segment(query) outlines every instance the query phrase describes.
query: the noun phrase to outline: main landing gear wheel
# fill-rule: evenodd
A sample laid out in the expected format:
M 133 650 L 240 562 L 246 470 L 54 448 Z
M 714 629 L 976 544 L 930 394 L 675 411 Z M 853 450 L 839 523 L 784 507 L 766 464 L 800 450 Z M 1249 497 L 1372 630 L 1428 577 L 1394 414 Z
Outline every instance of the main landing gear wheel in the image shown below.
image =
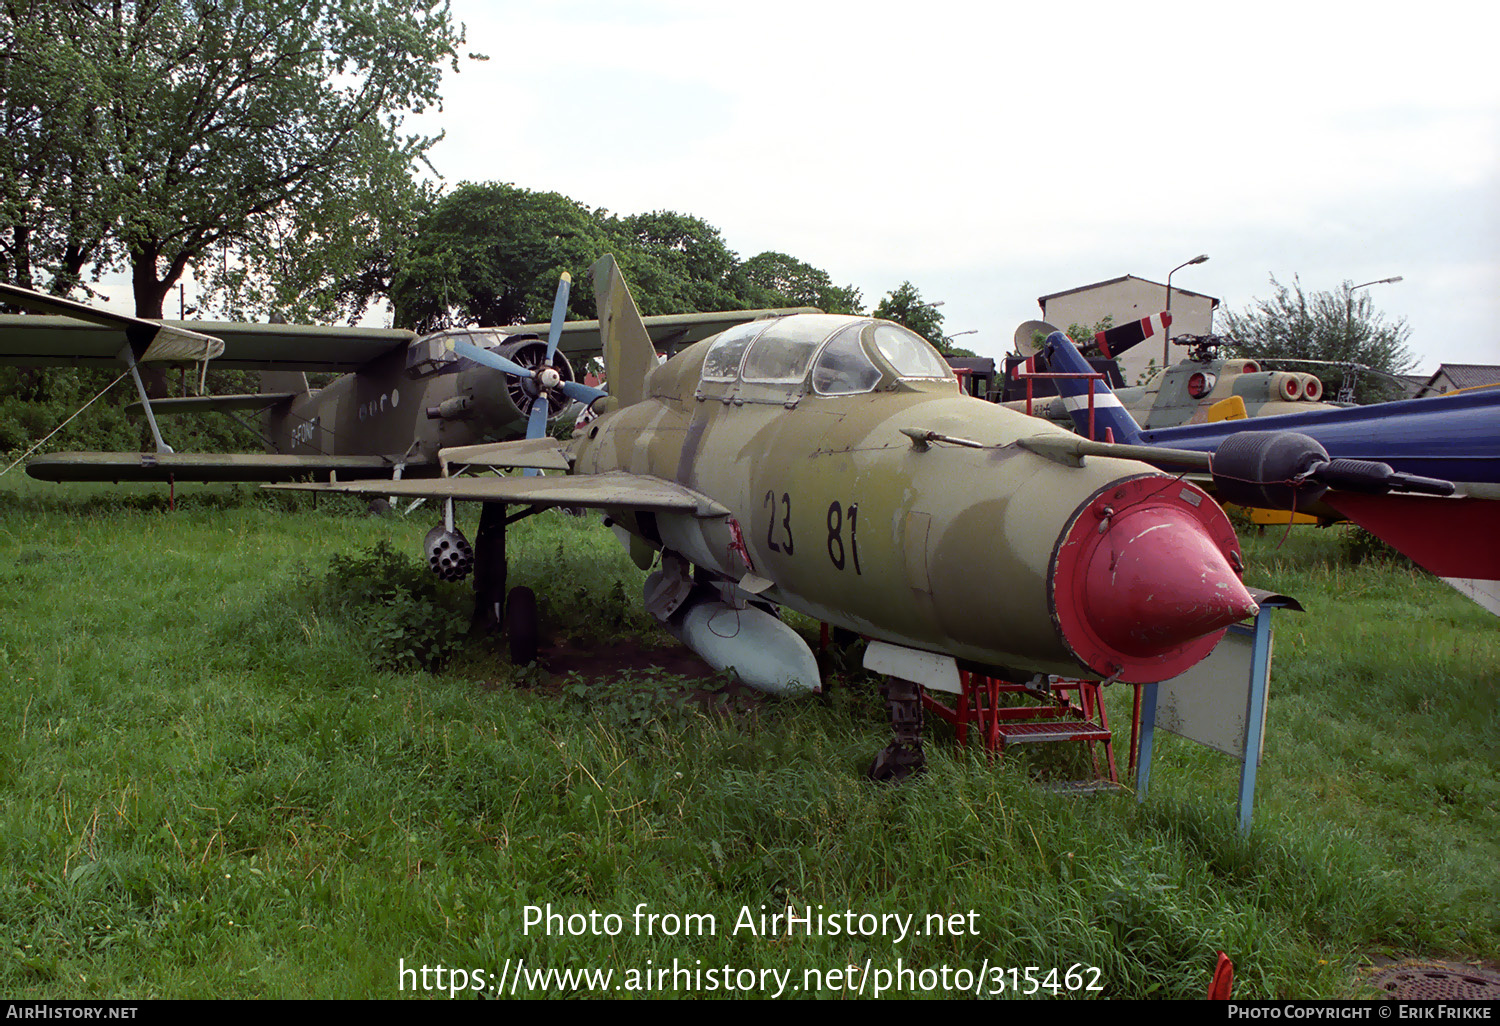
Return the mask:
M 486 635 L 499 631 L 503 626 L 502 607 L 506 593 L 507 566 L 506 561 L 506 507 L 504 503 L 486 502 L 482 504 L 481 515 L 473 549 L 473 561 L 475 604 L 471 622 L 471 634 Z
M 528 665 L 535 661 L 539 642 L 539 623 L 535 593 L 527 587 L 516 587 L 510 591 L 506 601 L 505 624 L 512 664 L 517 666 Z
M 920 685 L 900 678 L 886 677 L 882 685 L 882 694 L 885 699 L 895 740 L 877 754 L 868 772 L 869 778 L 874 781 L 901 781 L 925 771 L 926 761 L 921 739 L 923 716 Z

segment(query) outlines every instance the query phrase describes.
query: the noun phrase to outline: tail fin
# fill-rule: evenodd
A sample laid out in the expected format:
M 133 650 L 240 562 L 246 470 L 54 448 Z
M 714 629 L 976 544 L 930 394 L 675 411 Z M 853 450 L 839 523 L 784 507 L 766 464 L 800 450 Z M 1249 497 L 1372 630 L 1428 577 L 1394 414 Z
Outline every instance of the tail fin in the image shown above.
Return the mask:
M 295 393 L 299 396 L 304 395 L 311 390 L 305 373 L 301 371 L 273 370 L 262 370 L 260 377 L 261 391 L 266 394 L 285 393 Z M 268 440 L 277 434 L 278 421 L 283 420 L 296 398 L 281 400 L 261 413 L 259 420 L 262 433 Z
M 1073 420 L 1076 430 L 1085 437 L 1089 437 L 1089 391 L 1093 391 L 1094 423 L 1093 439 L 1110 440 L 1122 444 L 1141 444 L 1140 427 L 1103 380 L 1076 377 L 1056 379 L 1056 387 Z M 1053 372 L 1088 374 L 1095 372 L 1063 332 L 1057 331 L 1048 336 L 1042 354 Z
M 1161 313 L 1113 327 L 1097 333 L 1094 337 L 1096 345 L 1107 359 L 1117 357 L 1160 331 L 1164 333 L 1172 322 L 1171 312 L 1163 311 Z
M 647 374 L 656 366 L 655 349 L 624 279 L 612 255 L 606 254 L 592 267 L 607 378 L 606 385 L 609 394 L 621 408 L 645 399 Z

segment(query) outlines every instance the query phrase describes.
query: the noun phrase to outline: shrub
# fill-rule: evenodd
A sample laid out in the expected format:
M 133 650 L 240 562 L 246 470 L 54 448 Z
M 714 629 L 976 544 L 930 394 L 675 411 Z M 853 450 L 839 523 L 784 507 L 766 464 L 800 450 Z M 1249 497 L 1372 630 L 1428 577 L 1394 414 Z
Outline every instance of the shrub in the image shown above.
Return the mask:
M 322 600 L 325 605 L 353 613 L 363 624 L 378 662 L 386 669 L 438 671 L 463 650 L 467 642 L 467 620 L 463 610 L 472 600 L 463 586 L 438 580 L 419 560 L 398 552 L 388 541 L 384 541 L 357 555 L 335 554 L 330 560 L 330 569 L 322 584 Z

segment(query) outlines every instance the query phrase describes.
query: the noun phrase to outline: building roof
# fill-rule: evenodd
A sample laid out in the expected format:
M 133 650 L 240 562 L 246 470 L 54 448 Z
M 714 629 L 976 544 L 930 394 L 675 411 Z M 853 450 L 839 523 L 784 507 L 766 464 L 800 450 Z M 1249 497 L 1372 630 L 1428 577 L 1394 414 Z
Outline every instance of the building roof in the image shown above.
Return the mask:
M 993 376 L 996 369 L 995 359 L 986 357 L 951 357 L 945 357 L 948 364 L 955 369 L 962 369 L 976 374 Z
M 1414 398 L 1422 394 L 1430 378 L 1425 375 L 1395 375 L 1402 385 L 1407 398 Z
M 1126 275 L 1046 295 L 1038 298 L 1038 305 L 1045 310 L 1046 302 L 1057 298 L 1121 283 L 1131 279 L 1166 289 L 1166 284 L 1132 275 Z M 1221 303 L 1218 298 L 1184 289 L 1179 286 L 1173 286 L 1174 291 L 1181 295 L 1190 296 L 1209 300 L 1215 308 Z
M 1486 386 L 1500 384 L 1500 365 L 1460 364 L 1451 364 L 1443 363 L 1422 385 L 1417 394 L 1421 395 L 1433 392 Z M 1449 387 L 1440 389 L 1438 383 L 1439 377 L 1446 378 Z

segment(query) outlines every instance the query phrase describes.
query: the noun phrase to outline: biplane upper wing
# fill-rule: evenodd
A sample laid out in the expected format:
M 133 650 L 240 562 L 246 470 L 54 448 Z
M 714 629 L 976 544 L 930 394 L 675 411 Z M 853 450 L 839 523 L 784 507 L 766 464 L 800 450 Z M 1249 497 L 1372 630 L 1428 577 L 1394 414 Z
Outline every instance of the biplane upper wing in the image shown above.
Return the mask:
M 411 330 L 352 326 L 321 326 L 202 321 L 147 320 L 0 283 L 0 301 L 30 312 L 26 315 L 0 315 L 0 362 L 31 365 L 118 366 L 123 346 L 129 344 L 137 362 L 199 362 L 213 358 L 215 369 L 348 373 L 419 337 Z M 657 349 L 671 349 L 698 341 L 747 320 L 816 311 L 808 307 L 662 315 L 643 319 Z M 598 320 L 565 322 L 560 347 L 569 356 L 599 353 L 601 346 Z M 548 323 L 506 326 L 505 332 L 547 335 Z
M 28 311 L 27 315 L 0 315 L 0 363 L 118 367 L 124 346 L 129 343 L 136 362 L 200 362 L 212 359 L 216 369 L 261 369 L 348 372 L 416 338 L 413 332 L 399 329 L 196 321 L 156 321 L 130 316 L 18 287 L 0 284 L 0 302 Z
M 80 303 L 0 283 L 0 301 L 44 316 L 0 316 L 0 359 L 14 363 L 88 363 L 117 365 L 127 344 L 136 362 L 188 363 L 209 360 L 221 354 L 224 347 L 221 339 L 198 330 L 199 324 L 189 327 L 139 318 L 98 309 Z M 73 351 L 73 358 L 57 360 L 59 331 L 68 336 L 61 345 Z
M 349 372 L 415 338 L 414 333 L 405 330 L 349 327 L 166 321 L 155 327 L 206 337 L 218 343 L 214 369 L 270 369 L 311 372 Z M 122 328 L 84 322 L 70 317 L 18 315 L 0 315 L 0 362 L 38 366 L 57 365 L 116 367 L 128 336 Z M 150 359 L 136 356 L 143 363 Z
M 153 327 L 205 337 L 223 343 L 212 365 L 217 369 L 270 369 L 311 372 L 352 372 L 364 364 L 414 340 L 417 334 L 403 329 L 197 321 L 165 321 Z M 129 340 L 122 327 L 83 322 L 72 316 L 0 315 L 0 362 L 38 366 L 57 365 L 100 367 L 117 367 L 120 349 Z M 743 321 L 798 311 L 756 310 L 708 314 L 671 315 L 644 319 L 657 348 L 679 347 L 701 340 Z M 601 348 L 597 320 L 566 322 L 559 348 L 570 356 L 597 354 Z M 507 332 L 546 334 L 547 324 L 508 326 Z

